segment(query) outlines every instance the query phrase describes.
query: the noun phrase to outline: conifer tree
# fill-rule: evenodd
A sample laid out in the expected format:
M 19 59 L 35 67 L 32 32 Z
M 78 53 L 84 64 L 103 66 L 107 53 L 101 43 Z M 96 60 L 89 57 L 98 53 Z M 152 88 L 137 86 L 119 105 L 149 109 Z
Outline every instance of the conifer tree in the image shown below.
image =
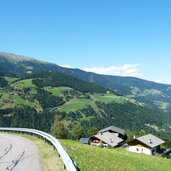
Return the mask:
M 54 122 L 51 127 L 51 133 L 54 137 L 59 138 L 67 138 L 68 131 L 67 130 L 64 126 L 63 122 L 62 124 L 62 119 L 60 115 L 56 115 L 54 121 Z

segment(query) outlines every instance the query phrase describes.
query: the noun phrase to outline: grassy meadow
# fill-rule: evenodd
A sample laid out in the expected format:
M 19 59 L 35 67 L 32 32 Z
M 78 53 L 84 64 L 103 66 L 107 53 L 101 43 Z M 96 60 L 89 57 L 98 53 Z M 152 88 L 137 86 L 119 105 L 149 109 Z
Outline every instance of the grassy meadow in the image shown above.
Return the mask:
M 70 92 L 68 91 L 72 90 L 72 88 L 66 87 L 53 87 L 49 86 L 44 88 L 45 90 L 50 92 L 55 96 L 60 96 L 65 92 Z
M 60 107 L 59 111 L 62 112 L 67 112 L 65 113 L 74 112 L 80 110 L 84 108 L 88 105 L 93 106 L 91 107 L 95 107 L 96 106 L 94 102 L 89 99 L 74 99 L 70 100 L 71 101 L 65 103 L 64 105 L 60 106 Z
M 74 161 L 76 161 L 81 171 L 170 171 L 171 169 L 171 160 L 169 159 L 162 158 L 158 156 L 148 156 L 146 155 L 129 152 L 123 149 L 111 149 L 103 148 L 87 145 L 82 144 L 76 141 L 66 140 L 62 140 L 62 145 L 66 148 L 68 153 Z

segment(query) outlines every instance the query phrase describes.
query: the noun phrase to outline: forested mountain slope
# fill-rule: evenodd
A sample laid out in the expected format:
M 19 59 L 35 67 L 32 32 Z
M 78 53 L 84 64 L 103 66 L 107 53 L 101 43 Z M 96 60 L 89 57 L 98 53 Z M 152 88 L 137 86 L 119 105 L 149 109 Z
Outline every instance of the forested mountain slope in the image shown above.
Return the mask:
M 87 130 L 92 127 L 96 127 L 100 129 L 113 124 L 128 130 L 137 131 L 144 130 L 154 132 L 164 137 L 169 137 L 171 132 L 171 123 L 169 119 L 169 115 L 163 111 L 142 103 L 136 101 L 123 96 L 118 95 L 113 91 L 111 91 L 95 84 L 83 81 L 71 76 L 59 73 L 47 72 L 40 72 L 42 73 L 29 74 L 29 76 L 20 78 L 9 76 L 1 76 L 0 95 L 0 126 L 9 126 L 26 127 L 40 129 L 45 131 L 49 131 L 53 121 L 55 114 L 61 115 L 65 125 L 68 130 L 72 130 L 72 129 L 76 123 L 81 123 L 85 130 Z
M 17 77 L 21 77 L 31 73 L 46 71 L 62 73 L 73 76 L 85 81 L 92 82 L 110 90 L 115 91 L 119 94 L 125 95 L 142 103 L 147 104 L 152 106 L 163 110 L 171 114 L 171 85 L 161 84 L 150 81 L 143 80 L 138 78 L 128 77 L 113 76 L 101 75 L 93 73 L 83 71 L 79 69 L 74 69 L 64 68 L 57 65 L 46 62 L 39 61 L 34 59 L 22 56 L 7 53 L 1 52 L 0 55 L 0 67 L 1 75 L 5 74 L 12 75 Z

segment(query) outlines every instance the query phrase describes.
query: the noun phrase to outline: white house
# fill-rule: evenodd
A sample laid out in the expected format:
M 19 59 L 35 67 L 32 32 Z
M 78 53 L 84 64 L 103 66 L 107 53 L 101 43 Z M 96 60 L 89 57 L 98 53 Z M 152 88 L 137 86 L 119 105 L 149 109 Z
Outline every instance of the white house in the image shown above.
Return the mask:
M 128 151 L 139 153 L 143 153 L 148 155 L 157 154 L 155 153 L 160 153 L 160 145 L 164 143 L 164 142 L 166 142 L 161 139 L 151 134 L 147 134 L 149 135 L 145 135 L 137 138 L 129 142 L 128 143 Z

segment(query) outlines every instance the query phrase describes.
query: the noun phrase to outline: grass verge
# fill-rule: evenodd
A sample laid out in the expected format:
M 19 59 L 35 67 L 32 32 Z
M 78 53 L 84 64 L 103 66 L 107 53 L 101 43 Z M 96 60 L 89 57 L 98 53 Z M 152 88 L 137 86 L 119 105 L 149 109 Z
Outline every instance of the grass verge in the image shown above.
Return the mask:
M 171 160 L 169 159 L 162 158 L 158 156 L 149 156 L 141 154 L 138 154 L 126 151 L 127 150 L 117 148 L 113 149 L 109 149 L 103 148 L 87 145 L 82 144 L 78 142 L 69 140 L 62 140 L 62 145 L 67 148 L 67 152 L 74 161 L 76 161 L 81 171 L 92 171 L 90 170 L 97 171 L 170 171 L 171 169 Z

